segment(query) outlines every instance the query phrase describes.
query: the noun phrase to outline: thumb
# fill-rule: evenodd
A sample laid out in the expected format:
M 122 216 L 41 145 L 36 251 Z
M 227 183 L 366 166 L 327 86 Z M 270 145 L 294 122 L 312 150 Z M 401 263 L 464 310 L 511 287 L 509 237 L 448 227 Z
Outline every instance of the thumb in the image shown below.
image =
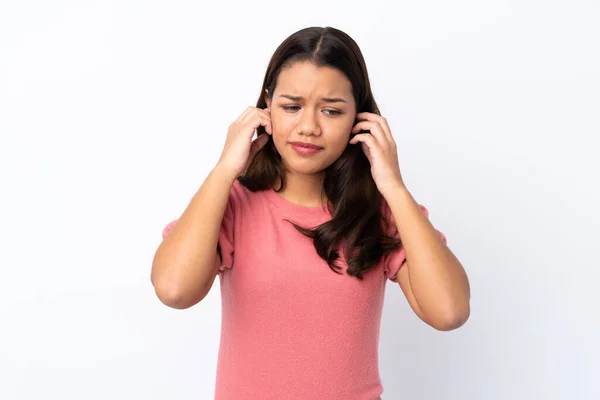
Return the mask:
M 269 136 L 268 134 L 263 134 L 253 141 L 250 148 L 249 159 L 248 161 L 251 162 L 260 149 L 268 142 Z
M 255 153 L 257 152 L 268 142 L 269 136 L 268 134 L 262 134 L 253 141 L 251 147 L 251 152 Z

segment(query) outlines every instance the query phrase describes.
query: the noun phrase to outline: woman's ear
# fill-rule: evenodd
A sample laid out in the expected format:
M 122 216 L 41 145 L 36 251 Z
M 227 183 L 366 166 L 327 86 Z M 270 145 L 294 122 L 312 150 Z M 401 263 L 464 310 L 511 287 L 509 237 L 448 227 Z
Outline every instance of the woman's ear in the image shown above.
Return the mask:
M 265 89 L 265 95 L 264 93 L 265 98 L 266 106 L 267 104 L 267 108 L 270 112 L 271 100 L 269 94 L 268 89 Z

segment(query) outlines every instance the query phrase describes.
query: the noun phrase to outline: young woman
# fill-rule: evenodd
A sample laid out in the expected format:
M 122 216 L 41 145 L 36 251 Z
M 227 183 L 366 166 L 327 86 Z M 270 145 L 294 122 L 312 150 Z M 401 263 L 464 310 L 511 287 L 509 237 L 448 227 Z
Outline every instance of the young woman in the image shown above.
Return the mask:
M 427 209 L 414 201 L 401 176 L 394 139 L 374 100 L 365 63 L 358 45 L 346 33 L 330 27 L 302 29 L 289 37 L 277 48 L 270 62 L 256 107 L 249 107 L 229 127 L 222 155 L 179 219 L 167 225 L 152 265 L 152 281 L 159 299 L 168 306 L 180 309 L 191 307 L 204 298 L 219 274 L 222 300 L 222 321 L 215 399 L 317 399 L 321 400 L 378 399 L 383 392 L 378 369 L 378 340 L 386 280 L 396 281 L 417 316 L 437 330 L 452 330 L 462 325 L 469 317 L 470 288 L 464 269 L 446 245 L 446 237 L 429 223 Z

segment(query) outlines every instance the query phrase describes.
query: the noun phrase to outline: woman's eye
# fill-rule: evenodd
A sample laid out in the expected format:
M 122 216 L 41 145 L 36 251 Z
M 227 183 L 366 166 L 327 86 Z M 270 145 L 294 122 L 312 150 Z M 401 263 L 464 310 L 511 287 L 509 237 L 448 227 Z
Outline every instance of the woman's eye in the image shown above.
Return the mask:
M 301 108 L 300 106 L 292 105 L 285 105 L 281 107 L 286 111 L 293 112 L 297 111 Z M 342 114 L 340 111 L 331 109 L 326 109 L 322 111 L 327 115 L 330 116 L 336 116 Z
M 332 116 L 336 116 L 341 114 L 341 112 L 337 110 L 327 109 L 325 110 L 324 111 L 328 114 L 326 115 Z

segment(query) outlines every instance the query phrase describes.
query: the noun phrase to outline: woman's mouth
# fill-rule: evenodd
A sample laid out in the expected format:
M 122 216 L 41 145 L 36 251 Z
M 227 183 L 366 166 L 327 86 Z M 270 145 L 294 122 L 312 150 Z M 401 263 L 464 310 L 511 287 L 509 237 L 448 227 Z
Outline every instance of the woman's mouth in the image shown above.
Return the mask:
M 300 155 L 305 156 L 311 156 L 324 149 L 321 147 L 313 144 L 300 142 L 292 142 L 291 144 L 293 149 Z

